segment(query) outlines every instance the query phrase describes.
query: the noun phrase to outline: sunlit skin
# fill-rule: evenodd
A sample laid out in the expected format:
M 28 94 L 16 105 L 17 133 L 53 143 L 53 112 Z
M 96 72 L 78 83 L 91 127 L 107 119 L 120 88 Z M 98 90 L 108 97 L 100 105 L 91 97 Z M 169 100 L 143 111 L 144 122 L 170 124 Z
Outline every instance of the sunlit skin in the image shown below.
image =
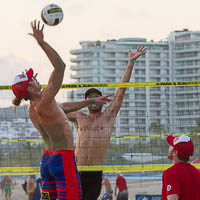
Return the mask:
M 37 74 L 34 75 L 33 79 L 29 82 L 29 86 L 27 91 L 29 95 L 30 100 L 29 111 L 29 115 L 33 123 L 43 138 L 45 145 L 45 150 L 61 150 L 59 149 L 68 150 L 73 150 L 73 139 L 72 130 L 64 113 L 57 102 L 55 101 L 55 97 L 59 90 L 62 84 L 64 73 L 65 68 L 65 64 L 57 53 L 49 44 L 44 41 L 44 37 L 43 33 L 44 25 L 40 25 L 40 21 L 34 20 L 31 24 L 32 30 L 33 32 L 28 34 L 35 38 L 40 47 L 43 49 L 50 61 L 54 69 L 53 70 L 49 78 L 47 86 L 42 90 L 40 84 L 37 80 Z M 62 139 L 65 138 L 65 140 Z
M 27 91 L 31 92 L 33 96 L 33 93 L 39 94 L 37 96 L 39 97 L 41 93 L 41 86 L 38 80 L 37 79 L 38 73 L 36 73 L 33 77 L 29 83 L 29 85 Z
M 2 181 L 2 193 L 4 193 L 4 187 L 7 186 L 12 187 L 13 190 L 14 188 L 14 186 L 12 178 L 9 176 L 5 176 Z M 12 192 L 10 194 L 6 194 L 5 192 L 5 196 L 6 200 L 11 200 L 11 196 Z
M 29 114 L 30 118 L 37 129 L 40 133 L 44 141 L 45 145 L 45 150 L 74 150 L 72 129 L 65 114 L 62 109 L 60 103 L 55 102 L 55 97 L 60 89 L 61 88 L 64 75 L 65 68 L 65 64 L 62 60 L 58 54 L 49 44 L 44 41 L 44 37 L 43 33 L 44 25 L 41 26 L 39 21 L 34 20 L 31 24 L 32 30 L 33 32 L 28 34 L 35 38 L 40 47 L 43 49 L 50 61 L 54 69 L 53 69 L 48 81 L 48 83 L 45 88 L 41 91 L 41 86 L 37 79 L 37 74 L 35 74 L 29 84 L 27 91 L 28 96 L 30 101 L 29 110 Z M 89 105 L 91 101 L 86 100 L 81 102 L 74 102 L 66 105 L 67 109 L 66 113 L 70 112 L 75 111 Z M 109 102 L 109 95 L 94 100 L 103 103 Z
M 88 106 L 89 115 L 88 116 L 84 115 L 86 114 L 80 113 L 81 118 L 80 116 L 79 121 L 79 125 L 75 124 L 76 129 L 78 134 L 77 133 L 78 137 L 76 141 L 76 146 L 75 153 L 77 157 L 77 161 L 80 165 L 81 162 L 84 165 L 88 164 L 93 165 L 93 163 L 100 165 L 103 163 L 105 154 L 107 149 L 108 144 L 109 146 L 110 135 L 112 132 L 114 125 L 115 117 L 110 117 L 106 115 L 107 114 L 101 112 L 102 110 L 102 106 L 104 106 L 100 103 L 93 103 Z M 100 97 L 102 95 L 100 95 L 96 93 L 92 93 L 86 98 L 88 99 Z
M 116 118 L 122 104 L 126 89 L 127 88 L 117 88 L 113 96 L 114 96 L 113 101 L 102 111 L 102 104 L 94 103 L 88 106 L 88 114 L 79 111 L 67 114 L 68 119 L 74 123 L 76 130 L 77 135 L 75 152 L 77 164 L 80 166 L 88 166 L 103 165 L 106 152 L 110 142 L 110 138 L 114 128 Z M 125 82 L 129 82 L 133 68 L 134 64 L 133 62 L 129 61 L 126 67 L 121 79 L 121 83 Z M 133 59 L 135 60 L 146 53 L 146 49 L 142 45 L 137 47 L 137 51 L 133 52 L 129 49 L 129 59 Z M 88 100 L 92 98 L 101 96 L 98 93 L 92 92 L 87 97 Z M 63 106 L 63 110 L 68 109 Z
M 102 106 L 104 106 L 100 103 L 92 103 L 94 104 L 90 104 L 88 107 L 89 113 L 92 113 L 90 114 L 95 113 L 100 113 L 102 109 Z M 87 98 L 88 99 L 100 97 L 102 95 L 100 95 L 96 93 L 90 93 Z
M 168 153 L 168 159 L 172 161 L 173 161 L 173 160 L 174 147 L 173 146 L 169 146 Z
M 173 146 L 169 146 L 168 153 L 168 159 L 172 161 L 174 165 L 175 164 L 180 162 L 184 162 L 180 160 L 179 160 L 178 156 L 178 152 L 177 151 Z

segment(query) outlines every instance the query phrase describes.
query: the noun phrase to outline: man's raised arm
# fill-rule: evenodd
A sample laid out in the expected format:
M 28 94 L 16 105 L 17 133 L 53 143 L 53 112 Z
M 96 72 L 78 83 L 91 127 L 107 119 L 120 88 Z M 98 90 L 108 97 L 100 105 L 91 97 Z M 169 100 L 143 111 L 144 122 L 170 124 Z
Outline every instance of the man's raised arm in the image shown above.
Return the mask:
M 145 49 L 143 45 L 139 46 L 138 46 L 137 50 L 133 53 L 130 49 L 129 52 L 129 59 L 130 59 L 124 72 L 120 82 L 122 83 L 129 82 L 131 77 L 132 72 L 134 64 L 135 61 L 142 55 L 146 53 L 146 47 Z M 118 88 L 115 93 L 114 95 L 114 99 L 111 104 L 107 107 L 105 111 L 106 113 L 110 113 L 114 116 L 117 116 L 118 113 L 122 104 L 124 95 L 126 90 L 126 88 Z
M 72 118 L 74 119 L 75 117 L 75 113 L 71 113 L 77 111 L 93 103 L 107 104 L 105 103 L 110 102 L 113 100 L 107 97 L 113 96 L 111 95 L 107 95 L 105 96 L 100 96 L 95 98 L 87 99 L 82 101 L 74 102 L 65 102 L 60 104 L 61 107 L 67 116 L 70 121 L 73 121 Z
M 64 76 L 65 64 L 61 58 L 58 54 L 48 43 L 44 41 L 44 33 L 43 35 L 44 23 L 40 29 L 40 21 L 37 22 L 35 19 L 31 24 L 33 32 L 28 34 L 31 35 L 35 38 L 39 45 L 44 51 L 49 59 L 54 68 L 53 72 L 52 72 L 48 82 L 48 84 L 44 91 L 45 95 L 42 95 L 47 99 L 53 99 L 59 90 L 62 85 L 63 77 Z

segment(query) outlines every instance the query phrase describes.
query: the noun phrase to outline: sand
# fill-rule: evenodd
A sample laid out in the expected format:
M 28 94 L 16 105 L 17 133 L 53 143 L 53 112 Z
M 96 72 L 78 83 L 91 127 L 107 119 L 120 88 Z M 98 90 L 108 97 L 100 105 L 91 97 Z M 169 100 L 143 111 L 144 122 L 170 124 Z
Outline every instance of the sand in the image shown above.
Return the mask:
M 135 200 L 135 194 L 160 194 L 161 192 L 161 185 L 162 185 L 161 181 L 139 181 L 129 180 L 126 182 L 128 182 L 129 200 Z M 22 181 L 20 180 L 16 180 L 16 182 L 17 182 L 12 194 L 11 199 L 12 200 L 27 200 L 27 196 L 24 192 L 21 185 L 22 183 Z M 2 192 L 0 192 L 0 200 L 5 200 L 5 198 L 6 197 L 2 196 Z M 105 191 L 105 189 L 103 185 L 102 190 L 100 197 L 102 196 Z M 115 185 L 113 179 L 112 181 L 112 188 L 114 191 L 114 187 Z M 117 198 L 112 198 L 115 199 Z

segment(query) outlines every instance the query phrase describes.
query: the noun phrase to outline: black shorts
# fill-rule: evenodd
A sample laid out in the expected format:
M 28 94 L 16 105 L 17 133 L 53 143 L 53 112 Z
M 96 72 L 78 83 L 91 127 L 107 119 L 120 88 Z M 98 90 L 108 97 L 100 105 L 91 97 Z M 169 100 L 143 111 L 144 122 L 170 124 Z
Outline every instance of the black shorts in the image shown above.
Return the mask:
M 97 200 L 101 192 L 102 180 L 102 171 L 81 171 L 80 173 L 79 171 L 80 178 L 82 189 L 82 200 Z

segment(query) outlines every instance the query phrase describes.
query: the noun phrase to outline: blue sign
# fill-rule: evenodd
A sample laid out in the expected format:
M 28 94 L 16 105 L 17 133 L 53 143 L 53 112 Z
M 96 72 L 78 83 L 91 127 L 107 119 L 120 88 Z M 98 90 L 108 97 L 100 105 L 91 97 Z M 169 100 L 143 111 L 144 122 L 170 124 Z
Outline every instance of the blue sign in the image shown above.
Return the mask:
M 143 194 L 145 195 L 137 194 L 136 194 L 135 198 L 136 196 L 136 200 L 161 200 L 161 195 L 147 195 Z

